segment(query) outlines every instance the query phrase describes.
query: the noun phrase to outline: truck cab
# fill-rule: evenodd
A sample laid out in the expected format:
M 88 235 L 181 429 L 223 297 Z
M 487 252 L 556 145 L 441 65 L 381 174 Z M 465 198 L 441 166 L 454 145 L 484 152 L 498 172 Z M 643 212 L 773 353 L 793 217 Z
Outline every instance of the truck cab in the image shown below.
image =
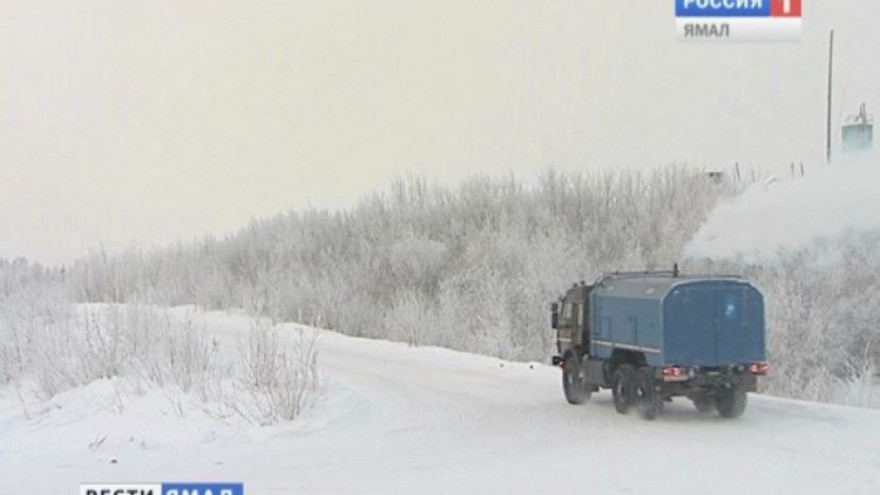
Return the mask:
M 556 323 L 554 327 L 556 331 L 556 345 L 559 356 L 563 355 L 565 351 L 572 348 L 588 346 L 590 336 L 589 323 L 590 319 L 588 297 L 592 286 L 583 283 L 579 285 L 575 284 L 558 302 L 552 304 L 551 317 Z

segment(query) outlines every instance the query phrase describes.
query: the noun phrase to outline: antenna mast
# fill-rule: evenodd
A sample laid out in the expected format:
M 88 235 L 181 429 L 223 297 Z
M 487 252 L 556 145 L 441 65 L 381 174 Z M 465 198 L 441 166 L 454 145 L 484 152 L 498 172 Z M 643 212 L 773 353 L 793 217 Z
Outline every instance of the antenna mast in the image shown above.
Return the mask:
M 826 163 L 830 163 L 831 159 L 831 140 L 832 132 L 831 127 L 832 87 L 833 61 L 834 29 L 833 28 L 830 32 L 828 67 L 828 82 L 827 111 L 826 134 Z

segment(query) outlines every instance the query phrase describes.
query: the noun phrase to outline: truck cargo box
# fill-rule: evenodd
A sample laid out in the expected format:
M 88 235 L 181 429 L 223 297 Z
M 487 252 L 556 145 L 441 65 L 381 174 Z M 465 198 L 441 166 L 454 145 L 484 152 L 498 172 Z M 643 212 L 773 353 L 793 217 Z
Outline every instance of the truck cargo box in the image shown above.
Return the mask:
M 764 361 L 764 309 L 762 294 L 748 282 L 735 278 L 640 277 L 610 276 L 599 280 L 589 295 L 591 309 L 589 354 L 598 358 L 609 358 L 615 348 L 642 352 L 649 366 L 677 365 L 710 367 Z

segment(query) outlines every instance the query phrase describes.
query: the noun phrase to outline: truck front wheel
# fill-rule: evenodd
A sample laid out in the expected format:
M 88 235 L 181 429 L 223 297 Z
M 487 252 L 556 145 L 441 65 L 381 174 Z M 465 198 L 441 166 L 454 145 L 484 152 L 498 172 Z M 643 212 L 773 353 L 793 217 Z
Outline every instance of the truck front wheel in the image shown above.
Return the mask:
M 585 372 L 582 367 L 581 360 L 577 355 L 571 354 L 565 359 L 563 367 L 563 386 L 566 399 L 570 404 L 577 405 L 581 404 L 591 396 L 591 388 L 587 386 Z
M 734 387 L 723 389 L 718 392 L 717 399 L 717 408 L 721 416 L 727 418 L 733 418 L 741 416 L 746 408 L 747 400 L 747 393 L 746 388 L 735 386 Z
M 614 372 L 612 382 L 612 395 L 615 408 L 618 413 L 622 414 L 626 414 L 633 402 L 632 385 L 633 387 L 634 370 L 632 366 L 627 364 L 622 364 L 617 366 Z

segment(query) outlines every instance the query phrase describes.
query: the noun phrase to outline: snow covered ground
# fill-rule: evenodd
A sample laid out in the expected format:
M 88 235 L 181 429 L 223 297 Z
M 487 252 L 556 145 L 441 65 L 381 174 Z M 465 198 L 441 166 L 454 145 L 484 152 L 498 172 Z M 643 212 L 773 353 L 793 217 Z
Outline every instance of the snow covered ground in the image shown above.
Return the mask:
M 357 339 L 323 331 L 319 338 L 319 365 L 324 377 L 323 391 L 315 406 L 293 423 L 270 427 L 256 427 L 232 418 L 221 419 L 169 389 L 138 390 L 126 380 L 106 380 L 60 394 L 47 403 L 23 402 L 12 385 L 0 389 L 0 494 L 46 494 L 77 493 L 80 482 L 141 482 L 181 480 L 243 480 L 247 494 L 328 493 L 549 493 L 570 490 L 594 494 L 689 493 L 734 494 L 880 494 L 880 412 L 750 395 L 750 407 L 741 419 L 729 420 L 698 414 L 687 400 L 675 401 L 654 423 L 614 413 L 609 392 L 598 393 L 585 406 L 569 406 L 562 397 L 559 370 L 542 364 L 513 363 L 435 348 L 413 348 L 389 342 Z M 213 313 L 208 328 L 228 334 L 247 332 L 247 319 Z

